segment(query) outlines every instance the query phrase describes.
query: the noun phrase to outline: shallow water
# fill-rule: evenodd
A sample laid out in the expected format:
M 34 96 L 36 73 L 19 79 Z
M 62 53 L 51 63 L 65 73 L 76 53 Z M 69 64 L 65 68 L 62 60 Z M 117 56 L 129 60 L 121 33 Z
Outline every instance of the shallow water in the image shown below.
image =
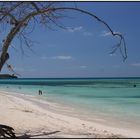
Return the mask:
M 93 78 L 79 79 L 74 78 L 72 79 L 16 79 L 4 80 L 0 80 L 0 89 L 3 90 L 22 93 L 30 95 L 39 96 L 38 91 L 40 88 L 43 92 L 42 97 L 47 100 L 55 102 L 69 106 L 75 110 L 72 115 L 80 115 L 84 118 L 91 120 L 99 120 L 105 122 L 103 123 L 109 122 L 109 125 L 117 124 L 122 127 L 127 127 L 138 129 L 140 130 L 140 79 L 138 78 L 115 79 L 111 78 L 101 79 L 91 79 Z M 133 87 L 135 83 L 136 87 Z

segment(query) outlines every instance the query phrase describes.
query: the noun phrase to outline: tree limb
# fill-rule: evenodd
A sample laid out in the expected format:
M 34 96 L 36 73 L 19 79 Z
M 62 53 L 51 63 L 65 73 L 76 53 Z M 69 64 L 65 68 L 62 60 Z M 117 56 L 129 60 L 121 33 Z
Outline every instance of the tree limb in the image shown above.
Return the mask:
M 30 20 L 35 18 L 35 17 L 40 15 L 43 16 L 43 15 L 47 18 L 57 26 L 61 27 L 62 29 L 62 26 L 59 26 L 55 21 L 55 17 L 54 13 L 58 11 L 59 12 L 70 10 L 75 11 L 81 12 L 82 13 L 88 15 L 93 18 L 100 22 L 107 27 L 107 28 L 111 33 L 114 37 L 119 37 L 119 42 L 116 47 L 112 52 L 113 53 L 119 48 L 120 48 L 121 54 L 123 58 L 124 61 L 127 57 L 126 47 L 125 40 L 122 34 L 115 32 L 113 32 L 112 28 L 103 20 L 95 15 L 95 14 L 89 12 L 78 8 L 76 6 L 75 8 L 71 7 L 52 7 L 46 8 L 38 7 L 35 2 L 30 2 L 30 3 L 35 9 L 36 10 L 32 12 L 30 11 L 29 13 L 25 13 L 25 16 L 24 16 L 19 20 L 16 19 L 13 14 L 9 12 L 3 13 L 3 17 L 0 20 L 1 20 L 7 16 L 8 16 L 13 19 L 16 23 L 15 25 L 14 23 L 14 27 L 12 27 L 5 40 L 4 41 L 2 49 L 2 52 L 0 58 L 0 72 L 4 64 L 8 59 L 7 54 L 8 49 L 12 41 L 19 31 L 21 31 L 22 27 L 26 28 L 25 27 L 26 23 L 30 21 Z M 10 9 L 12 11 L 21 4 L 23 3 L 21 2 L 19 3 L 17 3 L 14 7 Z M 124 46 L 124 54 L 122 49 Z M 0 13 L 4 11 L 0 10 Z M 26 44 L 27 46 L 27 41 Z
M 113 32 L 113 31 L 109 25 L 103 20 L 98 17 L 94 14 L 78 8 L 63 7 L 59 7 L 61 8 L 54 8 L 39 10 L 37 12 L 33 12 L 31 13 L 27 16 L 26 16 L 24 20 L 26 20 L 30 18 L 44 13 L 48 14 L 55 11 L 68 10 L 73 10 L 81 12 L 94 18 L 106 26 L 113 36 L 116 36 L 120 38 L 119 41 L 120 39 L 120 44 L 119 46 L 120 48 L 122 44 L 124 48 L 124 54 L 122 55 L 123 59 L 124 62 L 127 58 L 126 45 L 125 40 L 122 34 L 115 32 Z

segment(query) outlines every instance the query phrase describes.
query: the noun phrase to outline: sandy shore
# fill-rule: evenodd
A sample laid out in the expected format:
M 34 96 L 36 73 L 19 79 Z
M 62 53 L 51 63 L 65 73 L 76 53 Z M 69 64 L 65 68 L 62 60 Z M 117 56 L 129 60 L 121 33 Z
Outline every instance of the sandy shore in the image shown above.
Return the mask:
M 0 123 L 5 125 L 9 125 L 15 129 L 15 134 L 21 138 L 121 138 L 125 137 L 129 138 L 134 137 L 140 137 L 140 134 L 137 132 L 133 132 L 129 130 L 117 128 L 106 126 L 102 124 L 97 123 L 83 120 L 78 117 L 73 117 L 59 113 L 59 109 L 62 109 L 55 105 L 56 104 L 40 100 L 33 97 L 20 94 L 10 94 L 7 92 L 0 91 Z

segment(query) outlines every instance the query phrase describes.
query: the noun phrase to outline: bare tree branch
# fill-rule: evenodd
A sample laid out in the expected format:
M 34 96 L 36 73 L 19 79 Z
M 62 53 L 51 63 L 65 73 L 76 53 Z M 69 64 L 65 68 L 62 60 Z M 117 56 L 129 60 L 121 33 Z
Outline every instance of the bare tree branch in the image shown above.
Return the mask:
M 113 32 L 113 31 L 109 25 L 103 20 L 96 16 L 96 15 L 81 9 L 77 8 L 63 7 L 59 7 L 61 8 L 54 8 L 39 10 L 37 12 L 29 13 L 31 14 L 26 17 L 25 17 L 24 21 L 25 20 L 32 17 L 45 13 L 48 14 L 55 11 L 68 10 L 73 10 L 81 12 L 90 16 L 94 18 L 105 25 L 114 37 L 115 36 L 116 36 L 120 38 L 120 40 L 119 38 L 120 42 L 119 46 L 120 48 L 122 44 L 123 46 L 125 51 L 123 56 L 123 60 L 125 61 L 127 57 L 126 47 L 125 40 L 122 34 L 115 32 Z M 119 47 L 117 46 L 116 46 L 117 48 Z
M 115 53 L 118 48 L 119 48 L 124 61 L 127 57 L 127 52 L 125 40 L 122 34 L 120 33 L 114 32 L 110 26 L 103 20 L 94 14 L 85 10 L 76 7 L 69 7 L 55 6 L 56 2 L 9 2 L 3 3 L 5 2 L 0 2 L 0 6 L 3 8 L 0 8 L 0 24 L 5 23 L 9 24 L 11 28 L 10 29 L 8 33 L 3 42 L 0 57 L 0 72 L 3 67 L 3 66 L 9 58 L 8 49 L 14 38 L 17 37 L 20 39 L 20 43 L 21 43 L 20 47 L 22 48 L 22 43 L 23 43 L 30 48 L 31 44 L 29 43 L 31 43 L 27 37 L 25 30 L 29 28 L 26 27 L 30 27 L 28 25 L 32 23 L 40 23 L 50 28 L 49 24 L 51 25 L 53 24 L 61 28 L 66 29 L 65 27 L 59 24 L 58 23 L 58 19 L 62 16 L 58 16 L 58 13 L 64 13 L 64 11 L 77 11 L 87 15 L 95 19 L 101 23 L 109 30 L 112 35 L 113 36 L 118 38 L 119 39 L 118 43 L 114 47 L 112 52 L 110 53 Z

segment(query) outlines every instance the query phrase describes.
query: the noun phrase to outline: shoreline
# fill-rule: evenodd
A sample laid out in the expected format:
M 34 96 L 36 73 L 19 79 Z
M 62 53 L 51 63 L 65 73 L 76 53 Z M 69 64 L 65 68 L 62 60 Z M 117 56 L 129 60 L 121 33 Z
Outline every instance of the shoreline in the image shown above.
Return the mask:
M 15 93 L 13 94 L 9 92 L 1 91 L 0 94 L 0 99 L 1 113 L 0 120 L 1 124 L 9 125 L 10 126 L 14 128 L 15 130 L 16 135 L 30 135 L 30 137 L 35 138 L 68 138 L 126 138 L 139 138 L 140 134 L 137 132 L 133 132 L 129 130 L 119 129 L 121 128 L 116 128 L 104 125 L 100 123 L 83 120 L 80 117 L 76 116 L 78 117 L 69 116 L 69 112 L 65 115 L 60 112 L 61 108 L 62 109 L 68 110 L 67 106 L 63 108 L 57 104 L 48 102 L 38 98 L 27 95 Z

